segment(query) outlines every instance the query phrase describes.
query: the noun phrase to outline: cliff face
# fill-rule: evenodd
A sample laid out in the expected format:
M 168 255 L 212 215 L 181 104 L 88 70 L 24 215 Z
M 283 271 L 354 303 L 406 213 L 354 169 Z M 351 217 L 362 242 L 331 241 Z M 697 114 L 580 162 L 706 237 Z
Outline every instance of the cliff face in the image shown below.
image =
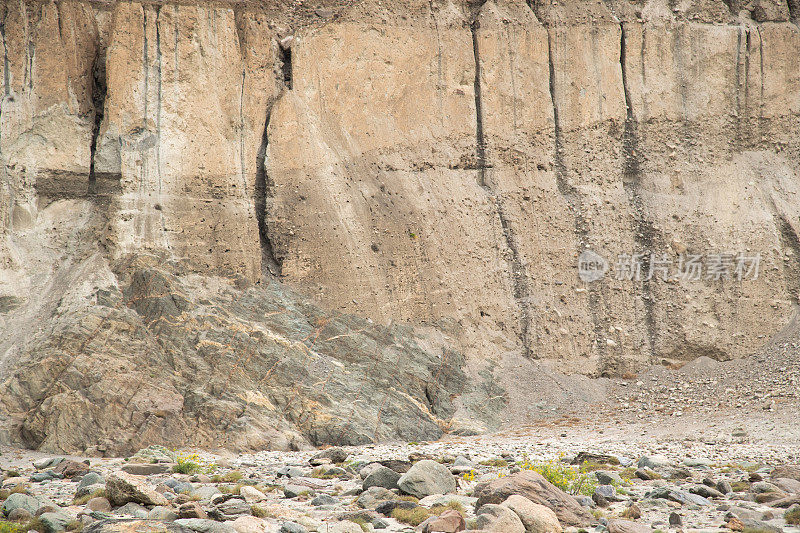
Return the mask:
M 530 391 L 513 386 L 520 372 L 556 371 L 615 376 L 651 363 L 686 361 L 701 355 L 725 360 L 748 352 L 786 325 L 800 296 L 800 203 L 800 7 L 795 0 L 539 2 L 517 0 L 289 3 L 115 2 L 6 0 L 1 10 L 3 104 L 0 110 L 0 377 L 6 390 L 0 415 L 6 438 L 48 448 L 82 449 L 121 429 L 131 434 L 109 442 L 105 449 L 118 451 L 135 444 L 132 428 L 153 427 L 149 434 L 179 444 L 199 433 L 208 445 L 220 442 L 201 415 L 203 402 L 229 401 L 219 418 L 242 420 L 233 446 L 265 445 L 251 440 L 252 428 L 280 433 L 267 446 L 343 441 L 330 421 L 348 417 L 334 407 L 355 393 L 344 386 L 316 397 L 314 372 L 290 386 L 295 367 L 287 365 L 278 384 L 252 378 L 271 371 L 251 330 L 278 332 L 259 307 L 279 289 L 246 287 L 282 282 L 315 304 L 292 315 L 301 322 L 331 309 L 383 323 L 397 321 L 421 328 L 400 336 L 410 344 L 424 331 L 422 347 L 404 349 L 417 385 L 385 386 L 383 373 L 370 363 L 360 379 L 386 391 L 397 414 L 412 405 L 428 414 L 418 430 L 426 438 L 472 416 L 491 420 L 503 405 L 514 406 Z M 578 277 L 578 255 L 589 249 L 614 266 L 619 255 L 651 251 L 674 266 L 689 255 L 738 254 L 761 257 L 758 279 L 664 279 L 645 256 L 641 279 L 604 278 L 587 284 Z M 91 382 L 109 376 L 119 364 L 149 384 L 134 368 L 144 364 L 174 377 L 157 379 L 154 387 L 175 400 L 166 412 L 131 399 L 115 378 L 90 394 Z M 163 296 L 181 294 L 175 313 L 138 307 L 136 272 L 172 280 Z M 380 407 L 361 420 L 354 443 L 376 438 L 414 438 L 414 423 L 384 421 Z M 215 384 L 210 341 L 239 358 L 243 349 L 256 367 L 232 365 L 243 377 Z M 389 331 L 368 322 L 352 327 L 374 339 L 375 362 L 396 356 Z M 469 389 L 454 366 L 446 383 L 434 361 L 440 345 L 456 352 L 475 386 Z M 72 442 L 57 440 L 73 415 L 90 419 Z M 326 415 L 310 418 L 291 406 L 297 397 L 316 406 Z M 243 310 L 221 297 L 218 282 L 249 302 Z M 329 355 L 347 368 L 364 362 L 333 347 Z M 284 335 L 312 350 L 305 326 Z M 108 420 L 90 406 L 99 401 L 119 408 Z M 248 330 L 244 349 L 228 337 Z M 280 284 L 281 298 L 300 298 Z
M 275 106 L 270 122 L 267 173 L 273 182 L 266 225 L 284 279 L 330 306 L 383 320 L 397 318 L 434 324 L 451 333 L 466 353 L 484 357 L 516 351 L 578 371 L 619 373 L 651 361 L 682 361 L 702 354 L 723 359 L 740 355 L 785 323 L 797 297 L 794 261 L 784 256 L 795 248 L 798 111 L 800 107 L 800 37 L 784 5 L 761 4 L 753 11 L 769 19 L 734 18 L 722 2 L 671 8 L 664 3 L 576 2 L 555 5 L 491 0 L 479 7 L 437 3 L 394 14 L 367 2 L 336 23 L 298 35 L 293 50 L 294 87 Z M 679 254 L 762 253 L 760 279 L 746 282 L 605 279 L 588 285 L 577 277 L 577 255 L 586 248 L 598 252 L 613 264 L 619 254 L 652 251 L 677 263 Z

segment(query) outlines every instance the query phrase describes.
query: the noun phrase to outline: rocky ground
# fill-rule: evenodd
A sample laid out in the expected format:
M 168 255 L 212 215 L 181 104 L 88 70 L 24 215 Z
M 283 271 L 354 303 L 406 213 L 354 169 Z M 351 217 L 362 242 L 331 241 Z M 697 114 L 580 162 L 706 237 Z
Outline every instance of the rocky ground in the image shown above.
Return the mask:
M 151 447 L 128 458 L 55 457 L 15 449 L 3 448 L 0 460 L 4 475 L 1 531 L 24 531 L 31 527 L 49 533 L 65 530 L 220 533 L 405 531 L 453 531 L 472 530 L 546 533 L 582 530 L 615 533 L 679 530 L 770 532 L 800 532 L 800 428 L 797 402 L 780 402 L 765 409 L 760 405 L 687 414 L 659 413 L 643 420 L 622 409 L 616 419 L 601 411 L 589 419 L 554 420 L 542 426 L 509 430 L 489 436 L 453 437 L 437 442 L 410 442 L 327 449 L 320 452 L 209 453 Z M 546 481 L 538 472 L 572 494 L 568 494 Z M 174 472 L 196 467 L 195 473 Z

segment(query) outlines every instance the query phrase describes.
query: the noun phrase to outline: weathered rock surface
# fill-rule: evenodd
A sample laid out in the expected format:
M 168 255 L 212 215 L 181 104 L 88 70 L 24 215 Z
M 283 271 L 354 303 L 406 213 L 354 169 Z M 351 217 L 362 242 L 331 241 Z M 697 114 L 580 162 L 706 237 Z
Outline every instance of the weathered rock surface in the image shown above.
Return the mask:
M 515 494 L 506 499 L 501 505 L 507 507 L 516 513 L 524 525 L 526 533 L 561 533 L 562 529 L 557 516 L 552 509 L 543 505 L 537 504 L 522 496 Z
M 0 122 L 0 440 L 48 450 L 122 454 L 151 443 L 280 448 L 437 438 L 443 429 L 473 433 L 539 417 L 534 397 L 556 404 L 602 400 L 602 384 L 536 388 L 526 376 L 576 372 L 592 376 L 625 374 L 653 363 L 683 363 L 702 355 L 720 361 L 743 355 L 789 324 L 800 289 L 800 205 L 800 37 L 797 0 L 681 2 L 667 8 L 656 2 L 401 1 L 228 3 L 64 2 L 3 2 Z M 641 277 L 626 271 L 589 283 L 577 277 L 578 255 L 588 249 L 602 255 L 613 270 L 620 254 L 644 253 Z M 735 281 L 736 253 L 760 257 L 759 275 Z M 688 280 L 676 267 L 702 255 L 702 276 Z M 709 271 L 716 256 L 727 277 Z
M 490 504 L 486 504 L 479 508 L 476 513 L 477 515 L 476 524 L 479 529 L 494 533 L 525 533 L 526 529 L 517 514 L 505 506 Z
M 124 472 L 117 472 L 110 475 L 106 480 L 106 492 L 109 500 L 113 505 L 121 506 L 130 502 L 146 505 L 169 505 L 165 497 L 148 486 L 146 478 L 132 475 Z
M 487 504 L 502 504 L 511 496 L 516 494 L 536 503 L 552 509 L 562 524 L 572 526 L 583 527 L 592 522 L 593 518 L 589 512 L 578 504 L 575 499 L 550 483 L 542 476 L 536 472 L 524 470 L 499 479 L 479 484 L 475 488 L 473 495 L 478 498 L 477 507 L 479 508 Z
M 455 492 L 457 485 L 454 477 L 446 467 L 436 461 L 430 460 L 423 460 L 414 464 L 411 469 L 400 477 L 397 481 L 397 485 L 402 492 L 416 497 L 421 498 L 436 494 L 444 494 Z

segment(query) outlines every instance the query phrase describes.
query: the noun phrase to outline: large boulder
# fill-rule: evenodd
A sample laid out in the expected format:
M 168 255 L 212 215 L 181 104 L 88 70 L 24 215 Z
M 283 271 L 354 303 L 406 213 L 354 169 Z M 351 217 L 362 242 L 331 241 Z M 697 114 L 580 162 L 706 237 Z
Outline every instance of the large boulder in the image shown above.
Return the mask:
M 207 519 L 192 518 L 190 519 L 179 519 L 174 522 L 173 523 L 194 532 L 201 533 L 236 533 L 236 531 L 231 525 Z
M 793 479 L 800 482 L 800 465 L 782 465 L 773 469 L 770 475 L 772 479 L 777 479 L 784 478 Z
M 172 465 L 165 463 L 156 463 L 152 464 L 144 463 L 132 463 L 122 466 L 121 470 L 129 474 L 145 476 L 167 473 L 172 470 Z
M 533 502 L 525 497 L 518 495 L 513 495 L 504 501 L 502 505 L 509 508 L 517 514 L 525 527 L 526 533 L 562 533 L 562 528 L 554 511 L 548 507 Z
M 465 530 L 466 525 L 463 516 L 457 511 L 450 509 L 441 513 L 439 516 L 435 517 L 428 521 L 423 530 L 423 533 L 457 533 Z
M 493 504 L 486 504 L 478 509 L 477 513 L 476 524 L 478 529 L 493 533 L 525 533 L 526 529 L 518 515 L 507 507 Z
M 251 509 L 249 504 L 242 499 L 237 498 L 233 498 L 216 505 L 209 513 L 212 517 L 220 521 L 225 521 L 234 520 L 240 517 L 251 515 Z
M 393 489 L 398 487 L 398 482 L 402 475 L 391 469 L 381 465 L 377 465 L 370 474 L 365 477 L 362 486 L 363 490 L 367 490 L 369 488 L 374 486 L 381 487 L 388 489 Z
M 81 533 L 192 533 L 193 530 L 185 527 L 175 522 L 152 520 L 144 520 L 110 519 L 108 520 L 99 520 L 90 524 L 83 529 Z
M 54 473 L 60 474 L 67 478 L 71 478 L 79 476 L 83 476 L 89 472 L 89 465 L 85 463 L 69 460 L 65 460 L 58 464 L 52 469 Z
M 32 496 L 21 493 L 15 493 L 8 496 L 8 498 L 3 502 L 2 509 L 3 515 L 7 516 L 16 509 L 23 509 L 34 516 L 41 506 L 41 502 Z
M 163 496 L 148 486 L 145 478 L 122 472 L 116 472 L 108 476 L 106 483 L 106 491 L 109 501 L 116 506 L 120 506 L 130 502 L 139 503 L 143 505 L 169 505 L 168 500 Z
M 251 504 L 260 502 L 267 499 L 266 495 L 262 492 L 254 487 L 247 485 L 245 485 L 240 488 L 240 494 L 246 502 Z
M 71 519 L 68 515 L 62 512 L 47 512 L 41 514 L 39 518 L 45 533 L 59 533 L 66 530 L 67 525 Z
M 652 529 L 647 525 L 625 520 L 614 519 L 608 522 L 608 533 L 651 533 Z
M 446 467 L 436 461 L 428 460 L 422 460 L 413 465 L 411 469 L 400 477 L 397 483 L 398 487 L 405 493 L 420 498 L 435 494 L 443 494 L 455 492 L 457 485 L 454 477 Z
M 347 458 L 349 454 L 347 451 L 340 447 L 331 447 L 314 455 L 308 462 L 313 466 L 319 466 L 324 464 L 337 463 L 343 463 Z
M 359 507 L 367 509 L 375 509 L 382 501 L 392 500 L 396 498 L 396 494 L 385 488 L 381 487 L 371 487 L 360 495 L 356 501 L 356 503 Z
M 79 497 L 85 494 L 90 494 L 90 492 L 84 492 L 91 486 L 104 484 L 104 480 L 102 476 L 95 472 L 89 472 L 82 477 L 77 486 L 76 491 L 76 496 Z
M 473 495 L 478 498 L 477 506 L 480 507 L 486 504 L 501 504 L 514 494 L 522 496 L 538 504 L 543 505 L 553 510 L 561 523 L 569 526 L 584 527 L 592 523 L 594 519 L 592 515 L 578 503 L 576 499 L 550 483 L 541 475 L 534 471 L 524 470 L 505 477 L 479 484 L 475 488 Z

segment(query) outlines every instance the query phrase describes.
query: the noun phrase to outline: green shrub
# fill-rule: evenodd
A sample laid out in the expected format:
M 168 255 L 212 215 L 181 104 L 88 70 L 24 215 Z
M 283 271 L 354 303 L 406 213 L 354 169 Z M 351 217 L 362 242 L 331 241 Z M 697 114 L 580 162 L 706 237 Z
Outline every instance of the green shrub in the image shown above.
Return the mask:
M 206 462 L 201 459 L 197 453 L 187 454 L 182 452 L 177 454 L 177 463 L 173 468 L 173 472 L 177 473 L 186 474 L 213 473 L 217 468 L 217 464 Z
M 584 473 L 591 472 L 598 470 L 605 470 L 609 469 L 609 465 L 595 462 L 585 461 L 580 465 L 580 471 Z
M 548 481 L 565 492 L 572 495 L 584 495 L 591 496 L 594 492 L 598 485 L 595 476 L 591 474 L 582 472 L 568 465 L 555 461 L 533 464 L 526 459 L 520 465 L 521 469 L 531 470 L 539 473 Z
M 0 533 L 25 533 L 31 531 L 37 531 L 40 533 L 44 533 L 45 527 L 39 518 L 35 518 L 25 523 L 20 523 L 3 520 L 0 520 Z

